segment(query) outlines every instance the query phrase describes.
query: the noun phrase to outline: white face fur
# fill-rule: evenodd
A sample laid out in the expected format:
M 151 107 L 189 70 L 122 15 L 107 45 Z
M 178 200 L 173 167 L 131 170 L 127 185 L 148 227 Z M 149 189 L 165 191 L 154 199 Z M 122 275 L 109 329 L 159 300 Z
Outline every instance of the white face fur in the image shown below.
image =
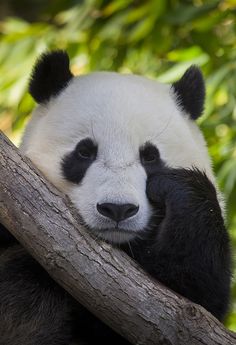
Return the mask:
M 210 179 L 214 180 L 208 155 L 204 140 L 196 124 L 180 111 L 176 104 L 174 95 L 170 85 L 164 85 L 139 76 L 100 72 L 78 77 L 72 79 L 69 84 L 57 97 L 53 98 L 47 103 L 36 108 L 25 132 L 21 149 L 47 177 L 50 181 L 67 194 L 78 209 L 88 227 L 101 237 L 111 242 L 119 243 L 131 240 L 138 235 L 140 231 L 147 227 L 152 213 L 152 208 L 146 196 L 146 183 L 147 175 L 140 161 L 139 150 L 146 142 L 150 142 L 158 148 L 161 158 L 169 167 L 189 167 L 194 166 L 205 171 Z M 91 138 L 98 148 L 96 160 L 89 166 L 81 182 L 77 184 L 67 181 L 63 175 L 61 166 L 62 158 L 74 150 L 77 144 L 84 138 Z M 97 204 L 103 203 L 126 204 L 132 204 L 139 207 L 138 212 L 133 216 L 118 223 L 104 216 L 97 211 Z

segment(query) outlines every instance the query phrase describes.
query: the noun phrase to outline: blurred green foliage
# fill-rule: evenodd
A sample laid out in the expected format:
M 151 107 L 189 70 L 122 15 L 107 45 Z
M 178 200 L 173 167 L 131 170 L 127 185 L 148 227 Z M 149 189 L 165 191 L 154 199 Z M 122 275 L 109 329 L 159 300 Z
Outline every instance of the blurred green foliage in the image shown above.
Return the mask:
M 13 140 L 18 141 L 18 135 L 35 104 L 26 91 L 31 68 L 37 56 L 45 50 L 58 48 L 67 50 L 72 60 L 72 71 L 76 74 L 84 73 L 95 70 L 114 70 L 124 73 L 133 73 L 145 75 L 163 82 L 173 82 L 192 64 L 197 64 L 202 68 L 207 84 L 207 99 L 205 113 L 199 123 L 205 134 L 219 183 L 226 196 L 228 209 L 227 218 L 233 244 L 233 253 L 236 248 L 236 72 L 236 0 L 185 1 L 173 0 L 146 0 L 142 1 L 120 0 L 109 1 L 101 0 L 72 1 L 68 0 L 52 1 L 10 0 L 0 2 L 0 126 Z M 233 286 L 232 310 L 226 322 L 227 326 L 236 331 L 236 282 Z

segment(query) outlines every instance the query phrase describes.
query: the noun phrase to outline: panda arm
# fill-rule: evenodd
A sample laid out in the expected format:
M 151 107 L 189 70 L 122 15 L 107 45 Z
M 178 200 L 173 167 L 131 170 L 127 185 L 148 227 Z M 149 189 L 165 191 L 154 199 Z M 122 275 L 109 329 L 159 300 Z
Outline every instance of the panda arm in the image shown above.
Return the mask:
M 174 169 L 162 168 L 160 172 L 150 177 L 147 186 L 147 194 L 153 204 L 157 208 L 164 205 L 165 215 L 163 220 L 157 229 L 154 241 L 146 247 L 142 254 L 140 262 L 153 276 L 166 285 L 194 302 L 203 306 L 220 320 L 226 313 L 229 301 L 230 281 L 230 269 L 231 265 L 229 239 L 219 205 L 215 188 L 205 174 L 196 169 Z
M 94 316 L 77 302 L 59 286 L 37 262 L 31 257 L 21 245 L 17 244 L 9 247 L 0 255 L 0 345 L 58 345 L 81 344 L 85 345 L 98 343 L 128 345 L 129 343 Z
M 0 247 L 5 247 L 14 243 L 17 243 L 17 241 L 11 233 L 0 223 Z
M 12 345 L 22 344 L 26 345 L 53 344 L 68 344 L 72 337 L 72 327 L 71 304 L 69 296 L 58 286 L 32 257 L 19 245 L 13 245 L 4 251 L 0 257 L 0 343 Z

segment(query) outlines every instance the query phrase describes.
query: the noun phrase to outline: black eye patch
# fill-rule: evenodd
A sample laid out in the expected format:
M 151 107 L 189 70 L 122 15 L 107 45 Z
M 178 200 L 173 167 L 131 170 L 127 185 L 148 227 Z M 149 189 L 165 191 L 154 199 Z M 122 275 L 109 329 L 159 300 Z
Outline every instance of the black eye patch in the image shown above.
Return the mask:
M 156 170 L 162 163 L 159 150 L 158 150 L 156 146 L 149 142 L 147 142 L 141 147 L 140 148 L 139 152 L 140 156 L 140 160 L 142 164 L 146 171 L 147 175 L 151 175 L 151 174 L 155 173 Z
M 80 183 L 84 176 L 89 166 L 95 161 L 97 154 L 97 146 L 89 137 L 80 141 L 72 152 L 64 156 L 61 164 L 63 175 L 67 180 L 76 184 Z

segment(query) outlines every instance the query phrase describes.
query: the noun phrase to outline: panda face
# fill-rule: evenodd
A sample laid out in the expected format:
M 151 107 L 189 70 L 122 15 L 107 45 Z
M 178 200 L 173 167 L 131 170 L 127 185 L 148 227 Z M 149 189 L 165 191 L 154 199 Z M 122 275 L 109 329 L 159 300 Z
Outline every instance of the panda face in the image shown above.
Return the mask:
M 113 243 L 120 243 L 129 241 L 140 235 L 149 226 L 153 211 L 146 195 L 146 182 L 151 167 L 162 162 L 171 167 L 188 167 L 195 166 L 206 171 L 209 177 L 213 179 L 209 160 L 203 137 L 194 122 L 184 115 L 177 103 L 170 85 L 164 85 L 142 77 L 101 72 L 84 76 L 73 78 L 65 89 L 58 95 L 36 109 L 25 133 L 21 147 L 22 151 L 38 166 L 51 182 L 67 194 L 78 209 L 87 227 L 98 236 Z

